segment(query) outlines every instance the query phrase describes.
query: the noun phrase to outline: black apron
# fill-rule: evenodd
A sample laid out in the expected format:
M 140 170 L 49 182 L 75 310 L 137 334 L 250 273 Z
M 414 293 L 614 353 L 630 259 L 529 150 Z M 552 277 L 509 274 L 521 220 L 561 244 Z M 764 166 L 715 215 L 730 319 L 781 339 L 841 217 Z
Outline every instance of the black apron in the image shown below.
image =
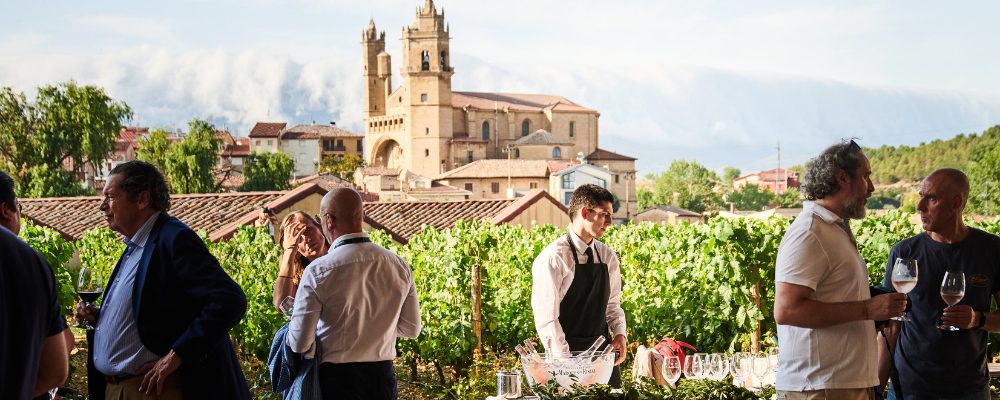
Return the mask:
M 566 341 L 571 351 L 583 351 L 588 349 L 598 337 L 605 336 L 606 342 L 602 348 L 610 345 L 612 339 L 609 333 L 606 314 L 610 293 L 610 281 L 608 267 L 601 259 L 600 254 L 594 254 L 598 263 L 580 263 L 572 237 L 566 235 L 575 263 L 575 271 L 573 280 L 568 290 L 559 305 L 560 314 L 559 322 L 562 327 Z M 621 388 L 621 376 L 619 367 L 615 366 L 608 384 L 614 388 Z

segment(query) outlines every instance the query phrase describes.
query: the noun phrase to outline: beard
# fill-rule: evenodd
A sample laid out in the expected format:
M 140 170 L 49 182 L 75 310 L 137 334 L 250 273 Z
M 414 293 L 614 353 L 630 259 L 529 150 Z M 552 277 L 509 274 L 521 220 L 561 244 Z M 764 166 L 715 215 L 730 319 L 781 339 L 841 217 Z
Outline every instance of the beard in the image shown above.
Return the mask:
M 861 219 L 865 217 L 866 212 L 864 199 L 852 198 L 853 199 L 846 200 L 843 204 L 843 208 L 846 215 L 848 219 Z

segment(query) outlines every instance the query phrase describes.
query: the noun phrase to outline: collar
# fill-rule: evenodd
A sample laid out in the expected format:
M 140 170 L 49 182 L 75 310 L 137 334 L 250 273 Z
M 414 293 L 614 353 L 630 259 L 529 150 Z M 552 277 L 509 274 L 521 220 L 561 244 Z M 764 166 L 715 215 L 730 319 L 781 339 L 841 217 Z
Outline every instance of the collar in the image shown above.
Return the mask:
M 137 247 L 141 248 L 145 246 L 152 228 L 162 211 L 158 211 L 149 217 L 149 218 L 131 238 L 124 238 L 123 240 L 127 246 Z
M 597 239 L 593 239 L 590 244 L 585 243 L 572 229 L 569 229 L 569 236 L 577 250 L 579 254 L 585 254 L 586 249 L 591 247 Z
M 367 234 L 363 232 L 357 233 L 345 234 L 338 237 L 330 246 L 331 249 L 336 247 L 341 242 L 350 239 L 363 237 L 368 238 Z
M 824 221 L 831 224 L 840 224 L 843 220 L 833 212 L 818 204 L 813 201 L 803 201 L 803 209 L 819 217 Z

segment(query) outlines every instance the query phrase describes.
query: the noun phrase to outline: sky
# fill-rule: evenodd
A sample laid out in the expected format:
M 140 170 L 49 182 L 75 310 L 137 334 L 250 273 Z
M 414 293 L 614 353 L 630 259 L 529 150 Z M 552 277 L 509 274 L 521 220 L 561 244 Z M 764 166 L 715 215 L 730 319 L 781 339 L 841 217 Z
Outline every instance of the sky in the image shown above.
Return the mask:
M 674 159 L 694 160 L 718 171 L 730 165 L 747 172 L 802 163 L 841 138 L 858 137 L 863 146 L 908 145 L 981 131 L 1000 122 L 1000 51 L 996 51 L 1000 28 L 991 17 L 1000 14 L 1000 2 L 864 1 L 669 1 L 436 0 L 450 27 L 454 90 L 556 94 L 599 111 L 600 147 L 637 158 L 640 175 L 664 171 Z M 179 0 L 164 2 L 45 0 L 7 3 L 0 14 L 0 83 L 33 96 L 37 86 L 68 81 L 99 85 L 136 111 L 131 125 L 186 129 L 186 121 L 198 117 L 245 136 L 256 121 L 284 121 L 292 124 L 336 121 L 339 126 L 363 133 L 361 34 L 371 18 L 385 34 L 395 69 L 401 65 L 400 34 L 426 0 Z

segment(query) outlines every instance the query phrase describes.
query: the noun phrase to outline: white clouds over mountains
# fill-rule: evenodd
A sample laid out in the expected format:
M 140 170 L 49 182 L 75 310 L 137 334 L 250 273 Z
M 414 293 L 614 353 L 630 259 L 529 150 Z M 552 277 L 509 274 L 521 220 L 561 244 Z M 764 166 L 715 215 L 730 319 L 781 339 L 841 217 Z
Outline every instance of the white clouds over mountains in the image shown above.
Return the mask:
M 641 173 L 663 170 L 675 158 L 695 159 L 715 169 L 730 164 L 746 171 L 774 167 L 776 141 L 781 140 L 783 165 L 802 162 L 839 138 L 855 136 L 864 138 L 864 145 L 912 144 L 962 133 L 977 132 L 1000 121 L 1000 95 L 938 92 L 861 85 L 787 75 L 749 73 L 697 66 L 667 65 L 558 67 L 517 63 L 499 65 L 456 52 L 454 90 L 518 92 L 558 94 L 600 111 L 601 147 L 638 157 Z M 114 98 L 126 101 L 136 112 L 137 124 L 156 127 L 181 127 L 191 118 L 203 118 L 245 135 L 256 121 L 283 121 L 299 123 L 338 121 L 338 125 L 361 132 L 363 114 L 360 48 L 355 57 L 321 56 L 305 61 L 252 49 L 235 52 L 217 48 L 180 51 L 145 45 L 97 57 L 23 53 L 17 58 L 0 57 L 0 84 L 31 92 L 35 86 L 75 79 L 79 82 L 104 86 Z

